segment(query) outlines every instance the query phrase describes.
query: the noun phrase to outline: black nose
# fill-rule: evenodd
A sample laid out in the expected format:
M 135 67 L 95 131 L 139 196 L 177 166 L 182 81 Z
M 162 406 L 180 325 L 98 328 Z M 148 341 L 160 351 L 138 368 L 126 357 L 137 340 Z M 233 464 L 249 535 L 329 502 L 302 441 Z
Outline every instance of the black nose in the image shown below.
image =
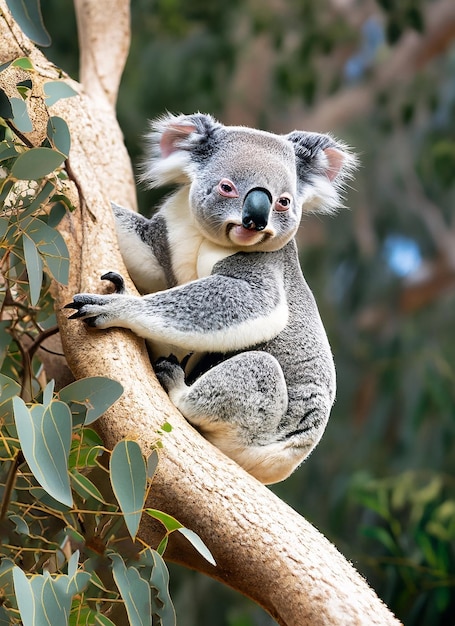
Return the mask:
M 242 226 L 247 229 L 260 231 L 264 229 L 267 225 L 272 202 L 271 194 L 265 188 L 254 188 L 247 193 L 243 206 L 242 215 Z

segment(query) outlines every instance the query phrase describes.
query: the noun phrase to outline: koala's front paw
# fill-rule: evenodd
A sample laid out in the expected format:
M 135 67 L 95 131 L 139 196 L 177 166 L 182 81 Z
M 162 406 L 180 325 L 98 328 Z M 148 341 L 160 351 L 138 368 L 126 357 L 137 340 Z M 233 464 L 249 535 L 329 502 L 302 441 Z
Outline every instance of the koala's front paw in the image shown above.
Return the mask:
M 75 309 L 75 313 L 71 314 L 68 319 L 81 319 L 89 326 L 102 328 L 110 325 L 112 316 L 108 306 L 112 303 L 113 298 L 118 297 L 116 294 L 110 295 L 84 294 L 76 294 L 73 298 L 72 302 L 65 305 L 64 308 Z
M 88 326 L 102 328 L 112 326 L 114 317 L 113 308 L 118 295 L 125 295 L 125 283 L 123 278 L 118 272 L 110 271 L 101 276 L 101 280 L 108 280 L 115 286 L 115 293 L 106 295 L 90 294 L 77 294 L 73 297 L 73 301 L 65 305 L 64 308 L 75 309 L 76 312 L 70 315 L 68 319 L 82 319 Z
M 155 373 L 161 385 L 168 393 L 177 387 L 185 384 L 184 375 L 184 370 L 176 357 L 172 353 L 169 357 L 165 358 L 164 357 L 160 358 L 155 362 L 154 367 Z

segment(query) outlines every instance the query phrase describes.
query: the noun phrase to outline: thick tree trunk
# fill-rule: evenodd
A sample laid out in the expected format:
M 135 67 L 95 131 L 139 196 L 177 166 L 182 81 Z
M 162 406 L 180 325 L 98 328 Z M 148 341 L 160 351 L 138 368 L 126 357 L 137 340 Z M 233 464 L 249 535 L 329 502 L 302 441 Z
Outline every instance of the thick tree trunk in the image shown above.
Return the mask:
M 265 487 L 224 456 L 192 429 L 175 409 L 156 381 L 142 343 L 128 332 L 119 330 L 91 331 L 80 322 L 68 322 L 61 308 L 77 291 L 98 291 L 103 287 L 97 278 L 105 268 L 125 272 L 116 244 L 109 202 L 112 198 L 124 204 L 134 204 L 134 187 L 130 165 L 112 107 L 116 86 L 109 83 L 108 74 L 99 68 L 96 72 L 82 72 L 86 89 L 95 94 L 95 100 L 80 88 L 80 96 L 57 102 L 51 112 L 65 118 L 71 130 L 70 174 L 73 179 L 77 210 L 66 217 L 62 227 L 71 255 L 70 284 L 55 289 L 57 311 L 66 358 L 76 378 L 102 374 L 120 381 L 125 389 L 124 395 L 99 423 L 106 446 L 111 447 L 124 436 L 137 438 L 146 454 L 152 447 L 158 427 L 167 419 L 173 426 L 173 431 L 163 437 L 164 447 L 148 504 L 174 515 L 184 524 L 198 533 L 213 553 L 218 567 L 209 566 L 183 539 L 170 544 L 167 555 L 172 559 L 216 578 L 247 595 L 264 607 L 280 624 L 289 626 L 358 624 L 373 625 L 398 624 L 396 620 L 358 573 L 327 539 Z M 57 78 L 57 72 L 29 42 L 9 17 L 4 0 L 0 0 L 1 62 L 19 56 L 30 55 L 37 70 L 36 81 Z M 111 25 L 114 5 L 110 0 L 86 2 L 84 11 L 100 11 Z M 158 529 L 149 518 L 144 517 L 140 535 L 148 544 L 157 545 Z M 104 55 L 95 50 L 85 58 L 106 58 L 116 53 L 111 41 Z M 109 37 L 92 37 L 85 41 L 104 46 Z M 124 57 L 124 42 L 118 41 L 119 58 Z M 103 85 L 94 86 L 99 75 Z M 118 75 L 112 79 L 118 84 Z

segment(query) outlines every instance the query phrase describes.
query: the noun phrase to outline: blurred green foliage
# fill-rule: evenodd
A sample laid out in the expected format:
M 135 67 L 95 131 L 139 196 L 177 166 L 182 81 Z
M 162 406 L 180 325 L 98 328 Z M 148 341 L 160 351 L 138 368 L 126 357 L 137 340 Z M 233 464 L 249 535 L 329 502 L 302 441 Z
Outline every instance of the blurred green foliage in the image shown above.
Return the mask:
M 338 396 L 327 431 L 317 450 L 289 480 L 272 488 L 333 540 L 408 626 L 452 626 L 455 622 L 454 488 L 455 392 L 455 270 L 454 176 L 455 168 L 455 50 L 452 42 L 432 34 L 438 46 L 423 46 L 418 64 L 409 59 L 396 80 L 394 73 L 396 54 L 409 45 L 409 38 L 427 37 L 429 13 L 434 17 L 449 4 L 442 0 L 351 2 L 288 0 L 278 3 L 163 0 L 132 2 L 132 47 L 119 98 L 118 113 L 132 158 L 137 163 L 147 120 L 167 110 L 178 112 L 206 111 L 230 123 L 248 123 L 272 130 L 290 130 L 295 124 L 303 128 L 308 115 L 355 147 L 363 163 L 343 210 L 335 217 L 304 217 L 300 234 L 302 267 L 318 301 L 333 349 L 338 370 Z M 171 577 L 180 626 L 253 626 L 273 623 L 265 615 L 213 581 L 173 568 Z M 70 0 L 48 0 L 43 7 L 45 22 L 55 42 L 49 53 L 56 62 L 75 76 L 77 47 Z M 350 92 L 365 98 L 366 105 L 350 116 Z M 140 190 L 140 207 L 148 212 L 157 198 Z

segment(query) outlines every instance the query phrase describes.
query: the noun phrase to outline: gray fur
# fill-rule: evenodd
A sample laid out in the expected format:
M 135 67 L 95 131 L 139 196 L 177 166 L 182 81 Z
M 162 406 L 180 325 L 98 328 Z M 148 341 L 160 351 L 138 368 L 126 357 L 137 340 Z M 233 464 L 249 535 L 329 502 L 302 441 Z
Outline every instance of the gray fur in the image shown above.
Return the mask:
M 157 376 L 182 414 L 207 438 L 265 484 L 285 479 L 317 444 L 325 428 L 335 396 L 335 373 L 332 355 L 314 299 L 301 271 L 294 238 L 303 210 L 333 210 L 340 201 L 338 193 L 344 177 L 349 174 L 356 162 L 347 148 L 328 136 L 296 131 L 285 137 L 247 128 L 223 126 L 208 116 L 198 114 L 190 116 L 169 116 L 155 123 L 143 178 L 153 185 L 175 182 L 180 186 L 150 221 L 115 204 L 114 208 L 121 251 L 133 280 L 146 295 L 137 297 L 121 292 L 122 278 L 107 274 L 119 291 L 109 295 L 77 294 L 70 306 L 83 321 L 96 328 L 127 327 L 151 342 L 156 356 L 161 356 L 155 366 Z M 262 192 L 253 196 L 251 215 L 244 219 L 247 194 L 256 189 Z M 179 358 L 193 352 L 184 372 L 176 357 L 168 357 L 172 352 Z M 267 198 L 271 198 L 268 215 Z

